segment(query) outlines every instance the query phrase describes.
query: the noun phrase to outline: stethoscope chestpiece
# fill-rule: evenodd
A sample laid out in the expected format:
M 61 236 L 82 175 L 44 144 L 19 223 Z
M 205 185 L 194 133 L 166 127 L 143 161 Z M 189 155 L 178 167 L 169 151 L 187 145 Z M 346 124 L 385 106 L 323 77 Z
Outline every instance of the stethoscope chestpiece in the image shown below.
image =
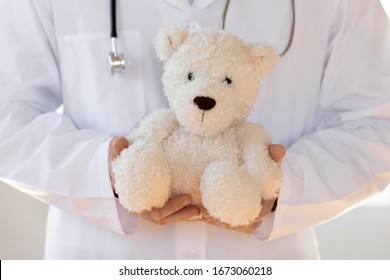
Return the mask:
M 110 8 L 111 16 L 111 31 L 110 35 L 111 39 L 111 51 L 109 54 L 109 70 L 112 76 L 115 72 L 119 72 L 123 73 L 125 69 L 126 63 L 123 54 L 118 54 L 117 51 L 117 40 L 116 19 L 116 0 L 112 0 L 110 1 L 111 5 L 111 10 Z
M 116 72 L 124 72 L 126 64 L 123 54 L 119 54 L 117 53 L 116 40 L 117 39 L 116 37 L 112 37 L 111 40 L 111 51 L 109 54 L 109 69 L 112 75 Z

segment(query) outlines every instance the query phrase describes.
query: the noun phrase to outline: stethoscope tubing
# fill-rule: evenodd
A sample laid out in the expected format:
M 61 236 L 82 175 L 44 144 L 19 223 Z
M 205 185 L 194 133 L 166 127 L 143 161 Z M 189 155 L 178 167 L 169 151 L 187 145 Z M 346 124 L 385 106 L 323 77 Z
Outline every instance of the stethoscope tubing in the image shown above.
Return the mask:
M 111 26 L 110 39 L 111 37 L 111 50 L 108 57 L 109 61 L 109 69 L 112 75 L 116 72 L 124 72 L 126 64 L 126 60 L 124 58 L 123 54 L 119 54 L 117 51 L 117 29 L 116 25 L 117 21 L 116 16 L 117 15 L 116 10 L 116 0 L 111 0 L 110 3 Z
M 116 0 L 111 0 L 110 3 L 110 12 L 111 16 L 110 19 L 111 23 L 111 27 L 110 38 L 117 38 L 117 29 L 116 22 L 117 24 L 116 13 Z
M 118 36 L 117 31 L 117 17 L 116 19 L 117 14 L 116 12 L 117 6 L 116 0 L 110 0 L 110 14 L 111 30 L 110 34 L 111 42 L 111 51 L 109 55 L 109 62 L 110 70 L 112 74 L 117 71 L 122 72 L 124 71 L 126 62 L 125 61 L 122 54 L 117 54 L 117 40 Z M 296 13 L 295 0 L 291 0 L 292 10 L 292 20 L 289 39 L 287 44 L 285 48 L 279 55 L 281 57 L 285 56 L 291 48 L 293 41 L 295 33 L 296 17 Z M 223 13 L 222 22 L 222 29 L 225 29 L 226 20 L 230 4 L 230 0 L 226 0 L 226 1 Z

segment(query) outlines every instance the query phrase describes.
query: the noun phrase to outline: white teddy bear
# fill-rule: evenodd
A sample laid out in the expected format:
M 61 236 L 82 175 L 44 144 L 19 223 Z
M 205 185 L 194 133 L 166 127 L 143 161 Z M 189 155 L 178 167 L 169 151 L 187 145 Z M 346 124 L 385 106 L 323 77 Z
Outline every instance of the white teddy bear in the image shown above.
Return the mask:
M 188 194 L 192 196 L 194 205 L 203 205 L 213 217 L 232 226 L 240 226 L 248 224 L 258 216 L 261 210 L 261 200 L 276 199 L 281 182 L 281 168 L 269 155 L 268 147 L 271 143 L 271 139 L 260 125 L 244 121 L 253 107 L 259 91 L 260 78 L 272 69 L 280 57 L 272 47 L 262 44 L 247 44 L 235 36 L 224 31 L 216 31 L 206 30 L 191 32 L 179 27 L 170 27 L 162 30 L 154 41 L 158 58 L 165 63 L 163 78 L 164 90 L 171 108 L 160 110 L 146 117 L 141 123 L 128 137 L 130 147 L 123 151 L 113 163 L 116 191 L 123 206 L 132 212 L 139 213 L 164 206 L 169 198 L 178 194 Z

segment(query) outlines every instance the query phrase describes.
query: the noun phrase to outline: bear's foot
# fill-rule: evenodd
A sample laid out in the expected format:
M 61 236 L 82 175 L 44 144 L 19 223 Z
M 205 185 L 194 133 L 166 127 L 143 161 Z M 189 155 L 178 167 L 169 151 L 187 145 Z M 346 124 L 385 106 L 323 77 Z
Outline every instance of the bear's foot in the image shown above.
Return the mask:
M 208 211 L 210 215 L 217 219 L 234 227 L 239 226 L 248 225 L 256 219 L 260 213 L 261 209 L 261 186 L 259 182 L 249 175 L 245 168 L 239 166 L 229 161 L 217 162 L 211 164 L 206 168 L 202 177 L 200 187 L 202 195 L 202 201 L 204 206 Z
M 129 147 L 130 148 L 124 150 L 112 164 L 115 181 L 115 190 L 119 197 L 120 203 L 131 212 L 140 213 L 144 211 L 150 211 L 153 207 L 160 208 L 165 204 L 169 197 L 169 190 L 171 179 L 168 163 L 165 155 L 160 145 L 152 143 L 150 144 L 143 144 L 140 140 Z

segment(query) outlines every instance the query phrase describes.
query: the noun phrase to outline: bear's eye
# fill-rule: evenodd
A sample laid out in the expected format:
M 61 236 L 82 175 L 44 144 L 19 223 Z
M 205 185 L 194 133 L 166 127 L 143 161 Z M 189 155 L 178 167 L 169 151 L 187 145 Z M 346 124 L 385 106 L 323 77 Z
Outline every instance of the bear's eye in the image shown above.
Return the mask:
M 188 79 L 189 81 L 193 81 L 194 79 L 193 74 L 194 73 L 190 72 L 188 74 Z
M 227 75 L 223 82 L 227 84 L 227 85 L 231 85 L 232 83 L 231 77 L 230 79 Z

